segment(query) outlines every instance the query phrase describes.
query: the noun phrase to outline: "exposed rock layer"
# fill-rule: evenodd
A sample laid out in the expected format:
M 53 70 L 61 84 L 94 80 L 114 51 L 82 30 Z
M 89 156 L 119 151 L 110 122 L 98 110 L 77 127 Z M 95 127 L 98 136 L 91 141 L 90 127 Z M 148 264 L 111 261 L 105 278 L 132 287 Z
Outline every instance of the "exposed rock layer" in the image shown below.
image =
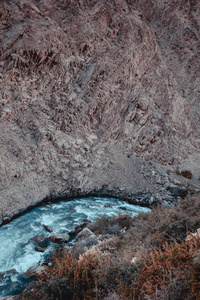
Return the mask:
M 190 181 L 165 172 L 188 167 L 193 173 L 193 186 L 199 187 L 198 164 L 200 160 L 199 144 L 200 106 L 199 96 L 200 78 L 199 74 L 200 38 L 200 3 L 194 0 L 140 1 L 123 0 L 101 1 L 90 0 L 86 1 L 55 1 L 51 0 L 29 1 L 6 0 L 1 3 L 0 46 L 1 87 L 0 110 L 0 130 L 1 149 L 0 160 L 0 191 L 2 214 L 14 212 L 50 195 L 63 194 L 71 190 L 88 192 L 104 188 L 113 192 L 117 190 L 130 195 L 148 191 L 152 202 L 156 199 L 170 199 L 169 183 L 191 185 Z

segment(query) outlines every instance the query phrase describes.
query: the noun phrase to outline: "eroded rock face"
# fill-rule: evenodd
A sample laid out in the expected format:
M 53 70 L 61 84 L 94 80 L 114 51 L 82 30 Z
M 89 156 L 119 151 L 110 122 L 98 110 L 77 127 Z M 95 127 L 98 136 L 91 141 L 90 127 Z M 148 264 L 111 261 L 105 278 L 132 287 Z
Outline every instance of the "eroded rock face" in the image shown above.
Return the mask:
M 200 84 L 199 69 L 200 46 L 199 37 L 200 5 L 198 1 L 138 1 L 123 0 L 101 1 L 57 1 L 49 0 L 33 1 L 11 1 L 5 0 L 1 5 L 0 65 L 1 70 L 0 127 L 1 152 L 0 157 L 1 166 L 0 171 L 1 206 L 3 214 L 23 208 L 51 194 L 63 193 L 72 189 L 76 191 L 89 191 L 101 189 L 104 185 L 108 191 L 118 189 L 129 194 L 146 191 L 159 193 L 162 197 L 167 197 L 168 193 L 163 186 L 169 180 L 166 169 L 174 170 L 178 166 L 191 167 L 194 177 L 195 185 L 198 186 L 199 136 L 199 88 Z M 151 165 L 152 160 L 157 165 Z

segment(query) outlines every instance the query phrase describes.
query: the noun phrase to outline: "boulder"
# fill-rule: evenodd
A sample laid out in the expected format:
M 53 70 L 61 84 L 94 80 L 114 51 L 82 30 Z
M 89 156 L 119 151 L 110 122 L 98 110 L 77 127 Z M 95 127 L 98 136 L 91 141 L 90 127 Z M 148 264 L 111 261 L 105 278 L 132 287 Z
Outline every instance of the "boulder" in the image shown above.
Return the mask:
M 50 242 L 48 237 L 47 237 L 43 235 L 38 235 L 33 238 L 32 239 L 32 240 L 36 246 L 38 246 L 42 248 L 44 248 L 48 247 Z
M 32 279 L 37 277 L 37 274 L 40 275 L 44 272 L 45 272 L 45 266 L 33 266 L 29 268 L 23 275 L 24 277 L 28 279 Z
M 39 252 L 43 252 L 42 253 L 46 250 L 45 249 L 39 246 L 36 246 L 35 249 L 35 251 Z
M 77 252 L 81 254 L 82 254 L 92 247 L 93 246 L 98 244 L 98 240 L 97 236 L 93 235 L 95 236 L 90 236 L 82 239 L 78 239 L 77 242 L 76 240 L 73 246 L 73 251 Z
M 80 233 L 83 229 L 82 227 L 76 227 L 75 230 L 76 234 Z
M 7 274 L 15 274 L 19 273 L 15 270 L 17 269 L 12 269 L 8 270 L 4 273 Z
M 86 227 L 87 228 L 85 228 L 80 232 L 78 234 L 76 238 L 76 240 L 77 240 L 89 237 L 90 236 L 96 237 L 96 236 L 90 229 Z
M 186 195 L 188 194 L 188 192 L 187 188 L 186 188 L 182 186 L 178 186 L 171 184 L 170 184 L 168 188 L 168 189 L 175 198 L 179 197 L 183 198 L 187 196 Z
M 50 237 L 51 241 L 54 243 L 62 244 L 63 243 L 67 243 L 69 241 L 70 237 L 68 233 L 64 233 L 62 234 L 57 234 Z
M 42 224 L 44 225 L 42 225 L 45 230 L 50 233 L 53 232 L 53 229 L 49 226 Z
M 121 207 L 123 206 L 119 207 L 120 209 L 126 211 L 127 210 L 126 207 Z
M 85 224 L 91 223 L 91 221 L 86 218 L 82 220 L 84 221 L 82 222 L 85 222 Z
M 194 236 L 196 239 L 200 239 L 200 227 L 199 229 L 198 227 L 197 232 L 193 233 L 188 233 L 188 235 L 187 235 L 185 240 L 187 241 L 192 239 Z
M 138 257 L 133 257 L 133 259 L 131 261 L 132 264 L 136 264 L 138 261 L 139 260 Z

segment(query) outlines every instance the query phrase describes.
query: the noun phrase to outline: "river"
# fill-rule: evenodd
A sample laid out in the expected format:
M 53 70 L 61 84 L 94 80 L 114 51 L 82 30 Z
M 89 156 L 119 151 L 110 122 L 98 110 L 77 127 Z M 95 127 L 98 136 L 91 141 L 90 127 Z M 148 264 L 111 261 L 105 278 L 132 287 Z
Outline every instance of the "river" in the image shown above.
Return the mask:
M 28 281 L 23 275 L 31 266 L 35 265 L 39 262 L 41 265 L 46 256 L 50 255 L 53 249 L 51 244 L 43 253 L 34 251 L 35 245 L 32 238 L 38 235 L 44 235 L 48 237 L 53 234 L 55 234 L 74 231 L 75 227 L 83 223 L 85 218 L 92 221 L 103 215 L 109 216 L 116 215 L 120 213 L 128 213 L 134 216 L 141 212 L 146 212 L 150 209 L 142 207 L 128 204 L 119 199 L 104 197 L 89 197 L 70 200 L 60 201 L 52 205 L 41 206 L 37 207 L 14 220 L 10 223 L 1 227 L 0 230 L 0 273 L 4 276 L 0 280 L 0 297 L 10 295 L 22 289 Z M 43 228 L 42 224 L 49 226 L 53 229 L 53 233 L 49 233 Z M 7 272 L 12 269 L 14 271 Z

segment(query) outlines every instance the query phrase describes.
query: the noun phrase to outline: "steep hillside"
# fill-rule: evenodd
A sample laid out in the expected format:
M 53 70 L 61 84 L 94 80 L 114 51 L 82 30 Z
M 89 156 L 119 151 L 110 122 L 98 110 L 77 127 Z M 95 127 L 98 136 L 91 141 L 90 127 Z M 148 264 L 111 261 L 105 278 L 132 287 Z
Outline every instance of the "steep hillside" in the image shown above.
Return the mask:
M 122 0 L 102 1 L 92 0 L 64 1 L 46 0 L 14 1 L 5 0 L 1 3 L 0 44 L 1 89 L 0 108 L 0 139 L 1 143 L 0 164 L 0 193 L 2 213 L 11 213 L 36 202 L 48 195 L 82 192 L 100 191 L 126 197 L 139 193 L 141 201 L 171 200 L 170 184 L 190 186 L 198 188 L 200 153 L 199 149 L 200 101 L 200 75 L 199 71 L 200 45 L 200 3 L 194 0 L 140 1 Z M 192 181 L 172 173 L 177 169 L 181 170 L 190 169 L 193 175 Z

